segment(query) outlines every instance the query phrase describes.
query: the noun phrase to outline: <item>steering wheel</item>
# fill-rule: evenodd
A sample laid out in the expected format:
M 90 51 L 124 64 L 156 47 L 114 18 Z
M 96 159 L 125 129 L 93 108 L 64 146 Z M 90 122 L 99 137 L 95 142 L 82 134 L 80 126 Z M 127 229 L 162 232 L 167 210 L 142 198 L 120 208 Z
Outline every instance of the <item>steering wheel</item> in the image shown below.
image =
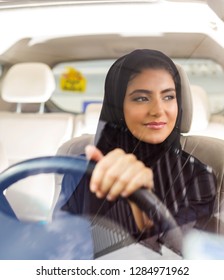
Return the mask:
M 49 156 L 47 157 L 40 157 L 27 160 L 18 163 L 13 165 L 0 174 L 0 211 L 9 216 L 16 217 L 3 193 L 9 186 L 16 182 L 29 176 L 35 175 L 43 173 L 51 173 L 64 174 L 69 173 L 71 174 L 78 171 L 83 172 L 86 170 L 90 176 L 93 169 L 94 169 L 95 163 L 87 160 L 81 157 L 61 156 Z M 154 223 L 160 223 L 163 230 L 167 236 L 167 240 L 174 237 L 178 241 L 177 248 L 177 252 L 181 250 L 182 244 L 182 233 L 177 225 L 175 220 L 172 215 L 166 207 L 157 197 L 154 193 L 143 188 L 138 190 L 134 193 L 127 199 L 129 199 L 137 204 L 139 208 L 147 214 L 151 211 L 156 212 Z

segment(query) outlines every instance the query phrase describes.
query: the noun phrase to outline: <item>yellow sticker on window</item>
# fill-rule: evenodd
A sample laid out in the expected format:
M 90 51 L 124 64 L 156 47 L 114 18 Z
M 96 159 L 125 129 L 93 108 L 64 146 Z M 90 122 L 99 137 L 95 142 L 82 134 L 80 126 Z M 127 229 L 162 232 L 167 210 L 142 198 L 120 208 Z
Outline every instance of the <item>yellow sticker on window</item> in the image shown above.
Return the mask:
M 66 72 L 62 73 L 60 80 L 60 86 L 62 90 L 78 92 L 84 92 L 86 89 L 86 80 L 82 73 L 78 71 L 72 67 L 66 67 Z

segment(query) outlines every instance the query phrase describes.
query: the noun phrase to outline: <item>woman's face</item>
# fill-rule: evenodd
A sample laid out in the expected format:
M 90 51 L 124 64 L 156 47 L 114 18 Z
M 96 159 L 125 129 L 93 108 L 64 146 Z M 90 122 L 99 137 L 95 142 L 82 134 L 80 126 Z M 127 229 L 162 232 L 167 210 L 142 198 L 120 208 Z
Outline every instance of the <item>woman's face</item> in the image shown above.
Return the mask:
M 172 76 L 166 70 L 160 69 L 144 69 L 132 79 L 130 80 L 128 84 L 124 101 L 124 115 L 126 124 L 131 133 L 138 139 L 147 143 L 156 144 L 162 143 L 171 133 L 175 125 L 178 112 L 175 85 Z

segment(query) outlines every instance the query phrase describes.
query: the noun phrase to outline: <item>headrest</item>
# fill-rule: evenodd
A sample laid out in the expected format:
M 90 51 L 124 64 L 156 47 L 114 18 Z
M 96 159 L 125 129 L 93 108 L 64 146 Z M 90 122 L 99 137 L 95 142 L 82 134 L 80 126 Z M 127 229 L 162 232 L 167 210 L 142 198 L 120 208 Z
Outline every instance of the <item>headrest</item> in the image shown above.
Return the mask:
M 192 117 L 193 111 L 192 98 L 190 85 L 188 77 L 186 73 L 182 67 L 180 65 L 176 64 L 181 80 L 181 87 L 182 107 L 182 116 L 181 129 L 181 133 L 188 133 L 191 127 Z
M 2 98 L 4 101 L 16 103 L 42 103 L 47 101 L 51 96 L 55 88 L 55 81 L 53 73 L 49 66 L 45 64 L 41 63 L 18 63 L 11 67 L 7 73 L 3 81 L 2 88 Z
M 198 131 L 207 128 L 209 121 L 211 113 L 210 112 L 210 108 L 209 103 L 208 96 L 206 92 L 202 87 L 195 85 L 191 85 L 192 98 L 193 102 L 193 114 L 191 128 L 191 132 L 194 131 Z

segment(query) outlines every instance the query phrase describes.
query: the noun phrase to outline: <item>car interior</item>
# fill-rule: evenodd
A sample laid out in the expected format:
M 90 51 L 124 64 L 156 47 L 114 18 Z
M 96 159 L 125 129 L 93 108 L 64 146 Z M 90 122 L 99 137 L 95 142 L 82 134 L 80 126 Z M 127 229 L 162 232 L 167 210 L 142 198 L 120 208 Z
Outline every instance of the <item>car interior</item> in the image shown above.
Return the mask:
M 224 25 L 224 0 L 177 1 L 173 0 L 161 1 L 84 1 L 39 1 L 0 1 L 0 24 L 5 27 L 4 32 L 0 30 L 0 38 L 4 39 L 0 49 L 0 178 L 6 169 L 27 159 L 49 156 L 71 156 L 83 154 L 85 146 L 90 143 L 94 144 L 94 138 L 102 105 L 104 80 L 108 69 L 117 58 L 135 49 L 142 48 L 158 49 L 170 56 L 177 65 L 182 80 L 183 114 L 181 129 L 181 142 L 183 149 L 212 168 L 217 178 L 217 195 L 213 219 L 208 222 L 206 231 L 220 235 L 224 235 L 224 59 L 224 43 L 223 39 Z M 20 222 L 37 222 L 54 224 L 54 211 L 61 193 L 62 174 L 38 174 L 17 182 L 4 191 L 4 195 Z M 5 24 L 8 17 L 15 17 L 18 32 Z M 93 252 L 83 252 L 83 256 L 93 258 Z M 91 24 L 91 30 L 85 26 L 86 17 Z M 89 226 L 85 223 L 78 220 L 72 231 L 79 222 L 84 228 Z M 81 244 L 86 242 L 78 235 Z M 124 22 L 124 16 L 127 12 L 129 16 Z M 66 20 L 57 20 L 64 15 Z M 74 249 L 75 258 L 79 258 Z M 48 25 L 51 16 L 51 26 Z M 189 23 L 189 12 L 191 19 Z

